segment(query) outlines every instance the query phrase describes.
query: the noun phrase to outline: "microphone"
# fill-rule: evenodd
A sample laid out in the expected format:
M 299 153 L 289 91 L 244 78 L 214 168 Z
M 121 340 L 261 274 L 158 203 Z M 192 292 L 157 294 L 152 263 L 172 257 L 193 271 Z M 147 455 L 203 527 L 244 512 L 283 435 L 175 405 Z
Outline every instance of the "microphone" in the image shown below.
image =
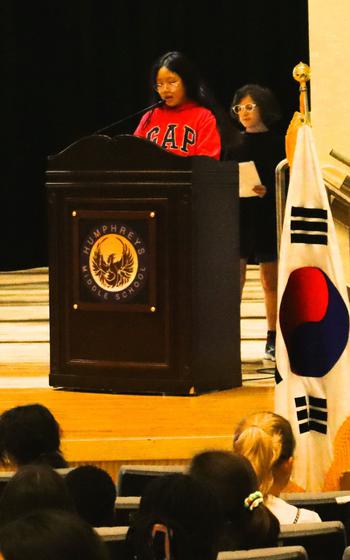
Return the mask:
M 160 100 L 153 104 L 136 112 L 125 117 L 100 129 L 99 129 L 92 133 L 92 135 L 95 135 L 100 134 L 105 131 L 111 129 L 117 125 L 122 123 L 136 116 L 146 112 L 149 110 L 153 109 L 162 105 L 165 103 L 165 100 L 161 99 Z

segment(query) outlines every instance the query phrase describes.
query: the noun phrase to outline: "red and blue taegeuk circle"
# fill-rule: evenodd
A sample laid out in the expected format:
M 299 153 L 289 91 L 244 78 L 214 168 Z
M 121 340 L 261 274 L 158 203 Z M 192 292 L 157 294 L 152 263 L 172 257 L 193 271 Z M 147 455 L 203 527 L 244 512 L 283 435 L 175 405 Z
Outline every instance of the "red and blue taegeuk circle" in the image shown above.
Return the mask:
M 305 377 L 323 377 L 332 369 L 342 354 L 348 342 L 349 330 L 349 315 L 347 307 L 341 295 L 331 280 L 321 269 L 314 267 L 303 267 L 293 271 L 289 277 L 281 301 L 279 312 L 279 318 L 281 330 L 288 354 L 291 370 L 295 374 Z

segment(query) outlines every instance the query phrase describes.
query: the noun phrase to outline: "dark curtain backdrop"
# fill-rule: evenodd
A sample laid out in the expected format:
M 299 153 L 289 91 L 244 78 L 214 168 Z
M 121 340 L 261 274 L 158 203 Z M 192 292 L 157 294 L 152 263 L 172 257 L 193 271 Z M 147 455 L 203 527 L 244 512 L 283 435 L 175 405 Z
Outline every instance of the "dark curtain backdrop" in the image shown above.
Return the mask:
M 2 204 L 1 250 L 0 271 L 47 265 L 47 234 L 45 188 L 45 169 L 47 156 L 60 150 L 75 140 L 147 105 L 149 100 L 148 77 L 150 66 L 157 56 L 169 50 L 183 50 L 193 59 L 220 102 L 228 109 L 234 90 L 248 81 L 270 86 L 279 98 L 283 111 L 282 129 L 286 127 L 293 113 L 298 107 L 298 84 L 292 79 L 292 69 L 301 60 L 308 62 L 308 35 L 307 0 L 284 0 L 277 3 L 271 0 L 214 0 L 208 5 L 202 1 L 175 1 L 171 2 L 118 0 L 49 0 L 45 3 L 2 0 L 0 19 L 1 38 L 2 154 L 1 176 Z M 135 119 L 122 124 L 114 133 L 130 133 L 136 125 Z

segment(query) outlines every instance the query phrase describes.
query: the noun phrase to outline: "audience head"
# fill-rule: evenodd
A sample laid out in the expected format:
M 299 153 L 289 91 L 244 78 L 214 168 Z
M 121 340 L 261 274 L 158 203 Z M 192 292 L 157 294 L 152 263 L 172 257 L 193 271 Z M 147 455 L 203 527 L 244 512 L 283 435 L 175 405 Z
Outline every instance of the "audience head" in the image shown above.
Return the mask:
M 0 460 L 3 464 L 8 461 L 14 465 L 19 466 L 32 463 L 43 463 L 51 465 L 54 468 L 66 467 L 67 463 L 64 459 L 60 450 L 60 427 L 52 414 L 45 406 L 38 404 L 30 404 L 32 405 L 19 406 L 8 410 L 3 413 L 0 418 Z
M 89 465 L 77 467 L 66 475 L 65 480 L 66 484 L 75 504 L 76 509 L 79 515 L 94 527 L 108 526 L 112 526 L 114 522 L 115 502 L 117 493 L 115 485 L 109 474 L 104 470 L 95 466 Z
M 257 476 L 260 489 L 265 496 L 270 493 L 277 495 L 281 492 L 288 482 L 291 474 L 293 462 L 293 455 L 295 447 L 295 439 L 289 421 L 277 414 L 270 412 L 255 413 L 243 419 L 238 425 L 234 435 L 233 450 L 247 457 L 253 466 Z
M 46 465 L 27 465 L 19 469 L 6 485 L 0 499 L 0 525 L 10 522 L 36 509 L 57 509 L 69 511 L 74 511 L 73 501 L 69 493 L 64 480 L 61 476 L 50 467 Z
M 231 113 L 234 118 L 239 118 L 239 114 L 235 113 L 233 109 L 235 106 L 241 104 L 242 99 L 247 97 L 251 98 L 251 101 L 256 104 L 262 121 L 268 128 L 279 120 L 280 120 L 281 116 L 279 105 L 275 96 L 270 89 L 257 84 L 247 84 L 240 88 L 235 92 L 231 107 Z
M 109 556 L 104 544 L 90 526 L 76 515 L 68 512 L 51 510 L 43 510 L 33 512 L 0 528 L 0 560 L 26 560 L 30 559 L 41 560 L 108 560 Z
M 131 548 L 133 556 L 141 560 L 149 560 L 157 558 L 171 557 L 175 560 L 215 560 L 218 550 L 218 540 L 222 523 L 219 505 L 213 494 L 204 485 L 185 474 L 172 474 L 158 477 L 147 485 L 145 492 L 141 498 L 140 509 L 128 534 L 128 543 Z
M 263 505 L 262 494 L 258 491 L 258 483 L 254 470 L 249 462 L 245 457 L 224 451 L 215 450 L 199 453 L 193 457 L 190 467 L 190 475 L 207 486 L 218 498 L 226 522 L 221 545 L 221 549 L 228 547 L 235 549 L 255 548 L 276 545 L 279 532 L 279 523 L 275 516 Z

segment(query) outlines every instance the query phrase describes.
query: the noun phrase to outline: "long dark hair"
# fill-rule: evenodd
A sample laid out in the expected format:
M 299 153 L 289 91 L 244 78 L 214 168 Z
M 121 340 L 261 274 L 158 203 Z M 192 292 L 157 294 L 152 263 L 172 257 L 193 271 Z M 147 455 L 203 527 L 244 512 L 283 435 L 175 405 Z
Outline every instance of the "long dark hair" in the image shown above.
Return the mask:
M 210 110 L 214 115 L 216 119 L 218 129 L 220 133 L 222 146 L 221 153 L 221 159 L 226 159 L 226 155 L 228 148 L 234 146 L 239 142 L 237 131 L 232 125 L 228 117 L 200 75 L 198 69 L 186 55 L 178 51 L 170 51 L 160 56 L 153 64 L 150 75 L 151 96 L 153 101 L 157 101 L 161 98 L 155 89 L 159 69 L 163 67 L 179 75 L 183 82 L 187 98 Z
M 212 95 L 203 81 L 200 76 L 197 67 L 182 53 L 178 51 L 171 51 L 159 57 L 154 63 L 152 68 L 150 77 L 152 90 L 155 94 L 155 101 L 159 98 L 158 94 L 155 90 L 158 72 L 163 67 L 179 75 L 183 82 L 185 88 L 186 96 L 189 100 L 194 101 L 214 112 L 214 107 L 215 103 Z
M 194 456 L 191 463 L 189 472 L 192 477 L 204 484 L 212 491 L 219 501 L 226 523 L 221 542 L 221 550 L 226 550 L 257 548 L 276 545 L 279 532 L 279 523 L 277 519 L 267 508 L 263 503 L 252 510 L 245 508 L 245 499 L 259 488 L 256 475 L 252 466 L 246 458 L 240 455 L 224 451 L 214 450 L 200 453 Z
M 218 540 L 222 523 L 218 501 L 207 487 L 186 474 L 173 474 L 157 477 L 148 485 L 141 499 L 139 512 L 129 530 L 127 538 L 127 545 L 131 556 L 140 560 L 153 560 L 164 557 L 164 545 L 150 536 L 154 523 L 164 525 L 169 532 L 170 544 L 170 553 L 175 560 L 215 560 L 218 550 Z M 163 548 L 163 556 L 160 554 Z

